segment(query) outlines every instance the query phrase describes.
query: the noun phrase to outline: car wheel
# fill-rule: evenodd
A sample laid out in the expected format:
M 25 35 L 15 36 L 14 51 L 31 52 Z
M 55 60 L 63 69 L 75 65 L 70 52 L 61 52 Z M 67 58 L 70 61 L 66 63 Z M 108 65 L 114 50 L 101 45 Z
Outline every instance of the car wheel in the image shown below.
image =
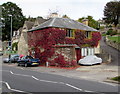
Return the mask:
M 26 64 L 28 63 L 24 64 L 25 67 L 29 66 Z
M 20 64 L 17 65 L 20 66 Z
M 8 63 L 11 64 L 12 63 L 9 59 Z

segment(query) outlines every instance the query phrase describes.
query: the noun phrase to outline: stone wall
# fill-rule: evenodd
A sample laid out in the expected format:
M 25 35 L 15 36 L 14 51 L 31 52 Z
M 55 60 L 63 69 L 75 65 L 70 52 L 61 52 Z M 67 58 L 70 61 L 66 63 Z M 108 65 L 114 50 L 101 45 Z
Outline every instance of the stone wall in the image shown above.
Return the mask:
M 107 40 L 106 43 L 110 46 L 120 51 L 120 43 L 117 43 L 110 40 Z
M 27 36 L 27 32 L 22 32 L 21 36 L 18 43 L 18 54 L 28 55 L 28 49 Z
M 73 60 L 76 60 L 76 56 L 75 47 L 70 45 L 68 46 L 69 45 L 66 45 L 62 46 L 56 46 L 54 47 L 55 51 L 54 57 L 53 55 L 52 58 L 49 58 L 52 60 L 57 57 L 57 54 L 60 54 L 64 56 L 65 60 L 69 62 Z

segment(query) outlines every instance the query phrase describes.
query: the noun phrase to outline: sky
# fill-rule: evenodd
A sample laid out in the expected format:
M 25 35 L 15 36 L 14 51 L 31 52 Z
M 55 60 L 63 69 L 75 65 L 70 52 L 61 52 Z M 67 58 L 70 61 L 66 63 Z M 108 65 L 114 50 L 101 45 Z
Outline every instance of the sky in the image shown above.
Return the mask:
M 88 15 L 93 16 L 94 19 L 97 20 L 101 19 L 105 16 L 103 15 L 104 5 L 105 7 L 106 3 L 112 1 L 110 0 L 0 0 L 0 5 L 9 1 L 15 3 L 16 3 L 17 6 L 21 8 L 24 16 L 29 17 L 29 16 L 32 17 L 39 17 L 37 16 L 47 17 L 50 13 L 55 12 L 59 12 L 57 13 L 61 15 L 61 16 L 65 14 L 72 19 L 76 20 L 82 17 L 87 17 Z

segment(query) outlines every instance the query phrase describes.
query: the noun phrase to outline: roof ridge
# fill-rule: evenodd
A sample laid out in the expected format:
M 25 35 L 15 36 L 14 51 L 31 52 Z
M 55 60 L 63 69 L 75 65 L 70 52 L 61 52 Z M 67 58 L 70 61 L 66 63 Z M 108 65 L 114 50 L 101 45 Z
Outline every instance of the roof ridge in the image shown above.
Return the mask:
M 49 26 L 52 26 L 56 19 L 57 18 L 53 18 Z

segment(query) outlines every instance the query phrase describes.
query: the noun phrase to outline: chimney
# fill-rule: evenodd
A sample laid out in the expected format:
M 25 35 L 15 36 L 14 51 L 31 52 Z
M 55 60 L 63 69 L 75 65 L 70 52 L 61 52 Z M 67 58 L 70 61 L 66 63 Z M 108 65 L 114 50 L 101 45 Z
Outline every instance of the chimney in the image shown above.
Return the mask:
M 88 26 L 88 19 L 84 19 L 83 18 L 82 23 Z

